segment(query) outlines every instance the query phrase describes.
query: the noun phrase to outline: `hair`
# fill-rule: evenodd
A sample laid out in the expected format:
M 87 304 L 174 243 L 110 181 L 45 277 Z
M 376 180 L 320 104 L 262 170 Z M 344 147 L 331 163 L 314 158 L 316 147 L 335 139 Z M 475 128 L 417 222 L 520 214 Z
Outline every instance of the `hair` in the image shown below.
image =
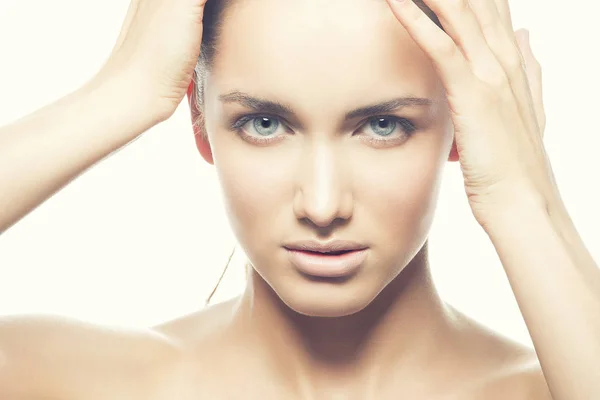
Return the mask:
M 195 83 L 195 89 L 192 94 L 191 104 L 195 109 L 197 115 L 192 124 L 197 128 L 205 138 L 206 136 L 203 113 L 201 112 L 204 108 L 204 84 L 207 73 L 213 65 L 217 50 L 218 41 L 223 27 L 224 13 L 235 0 L 209 0 L 205 3 L 203 18 L 203 32 L 200 55 L 193 74 L 193 80 Z M 412 0 L 442 31 L 443 27 L 435 13 L 421 0 Z M 235 251 L 234 247 L 218 281 L 210 294 L 206 300 L 205 304 L 208 305 L 219 286 L 228 268 Z

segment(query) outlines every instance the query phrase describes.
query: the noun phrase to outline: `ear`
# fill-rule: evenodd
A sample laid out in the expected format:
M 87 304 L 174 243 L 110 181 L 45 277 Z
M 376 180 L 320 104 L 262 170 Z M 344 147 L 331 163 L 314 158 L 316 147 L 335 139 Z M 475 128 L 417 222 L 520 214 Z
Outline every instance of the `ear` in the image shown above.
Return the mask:
M 459 156 L 458 151 L 456 146 L 456 142 L 454 139 L 452 145 L 449 155 L 448 160 L 450 162 L 455 162 L 459 161 Z
M 194 80 L 192 80 L 189 85 L 187 92 L 188 103 L 190 108 L 193 131 L 197 148 L 205 161 L 214 166 L 214 162 L 210 145 L 205 130 L 204 117 L 196 106 L 195 96 L 196 94 L 196 88 Z M 194 123 L 201 120 L 201 123 Z

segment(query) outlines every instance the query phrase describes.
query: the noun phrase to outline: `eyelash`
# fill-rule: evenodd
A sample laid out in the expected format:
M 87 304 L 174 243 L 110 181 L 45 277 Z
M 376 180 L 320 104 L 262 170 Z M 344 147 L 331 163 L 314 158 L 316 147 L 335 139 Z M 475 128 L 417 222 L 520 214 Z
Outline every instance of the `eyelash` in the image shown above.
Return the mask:
M 417 128 L 410 120 L 392 115 L 382 115 L 380 116 L 374 116 L 369 118 L 361 124 L 359 130 L 360 130 L 372 121 L 380 119 L 386 119 L 398 125 L 394 128 L 400 127 L 404 132 L 404 136 L 402 138 L 384 139 L 376 139 L 372 137 L 365 139 L 369 142 L 376 145 L 387 144 L 395 144 L 395 142 L 402 142 L 414 134 Z M 276 120 L 287 129 L 285 121 L 278 117 L 267 114 L 248 114 L 234 117 L 230 127 L 233 130 L 245 140 L 249 141 L 256 144 L 267 144 L 279 140 L 278 136 L 267 139 L 259 139 L 254 136 L 246 134 L 242 128 L 242 127 L 249 122 L 259 118 L 267 118 Z

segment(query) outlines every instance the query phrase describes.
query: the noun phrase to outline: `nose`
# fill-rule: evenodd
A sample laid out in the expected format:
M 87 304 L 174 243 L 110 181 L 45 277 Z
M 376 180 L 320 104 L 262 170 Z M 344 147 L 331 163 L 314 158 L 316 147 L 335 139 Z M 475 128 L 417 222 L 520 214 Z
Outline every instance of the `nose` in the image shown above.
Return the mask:
M 307 220 L 320 228 L 327 228 L 337 220 L 345 221 L 350 219 L 353 213 L 353 199 L 351 190 L 348 184 L 348 170 L 343 165 L 346 161 L 342 154 L 337 154 L 334 148 L 325 143 L 312 145 L 306 150 L 299 167 L 297 185 L 294 200 L 294 212 L 297 218 Z

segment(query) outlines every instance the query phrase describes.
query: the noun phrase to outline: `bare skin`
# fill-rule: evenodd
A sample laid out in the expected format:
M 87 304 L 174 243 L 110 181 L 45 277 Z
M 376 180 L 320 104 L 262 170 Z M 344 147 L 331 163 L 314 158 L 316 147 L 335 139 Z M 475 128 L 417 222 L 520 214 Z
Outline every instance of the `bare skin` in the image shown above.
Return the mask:
M 199 52 L 204 1 L 134 0 L 110 62 L 84 88 L 0 131 L 0 167 L 11 170 L 11 179 L 0 180 L 0 231 L 4 230 L 83 171 L 171 115 L 188 92 L 193 123 L 202 117 L 205 126 L 194 125 L 200 155 L 217 169 L 234 229 L 252 264 L 246 289 L 241 297 L 143 331 L 125 332 L 69 321 L 14 318 L 0 321 L 0 398 L 77 400 L 82 399 L 391 399 L 400 398 L 455 399 L 550 399 L 549 385 L 555 400 L 587 399 L 597 389 L 593 374 L 599 326 L 593 325 L 600 301 L 593 290 L 600 278 L 562 207 L 546 171 L 540 144 L 544 116 L 539 104 L 540 92 L 519 91 L 527 81 L 522 68 L 506 70 L 506 61 L 515 61 L 514 47 L 507 46 L 506 0 L 474 1 L 478 18 L 490 17 L 485 39 L 470 7 L 452 8 L 448 2 L 429 0 L 449 28 L 451 37 L 419 18 L 412 2 L 314 1 L 287 3 L 276 0 L 241 2 L 228 11 L 215 65 L 205 82 L 205 108 L 198 107 L 191 99 L 198 88 L 190 81 Z M 444 164 L 460 160 L 465 174 L 465 184 L 474 214 L 489 235 L 504 265 L 539 354 L 491 331 L 444 303 L 433 286 L 427 262 L 427 237 Z M 315 238 L 349 238 L 366 244 L 370 256 L 359 271 L 343 280 L 317 280 L 299 272 L 288 259 L 287 241 Z M 345 117 L 349 111 L 398 97 L 422 99 L 385 113 L 417 123 L 414 136 L 399 128 L 382 135 L 362 119 Z M 288 117 L 259 114 L 289 124 L 269 134 L 257 133 L 260 124 L 231 128 L 233 116 L 249 112 L 240 92 L 290 106 Z M 563 319 L 548 317 L 555 292 L 565 293 L 559 305 L 551 309 Z M 542 266 L 550 289 L 570 284 L 552 292 L 535 278 Z M 494 102 L 495 107 L 477 109 L 473 99 Z M 553 213 L 551 222 L 539 213 L 542 204 Z M 494 149 L 500 160 L 481 156 L 484 150 Z M 535 221 L 524 231 L 518 223 L 525 218 Z M 330 23 L 343 15 L 333 31 Z M 256 24 L 267 15 L 269 24 Z
M 416 339 L 402 330 L 402 321 L 396 329 L 397 353 L 392 362 L 376 365 L 367 363 L 335 376 L 324 376 L 313 369 L 310 388 L 301 380 L 293 362 L 294 344 L 285 337 L 281 340 L 265 335 L 264 327 L 271 325 L 263 319 L 260 325 L 243 317 L 251 310 L 250 296 L 246 295 L 214 306 L 208 309 L 154 328 L 183 343 L 189 348 L 198 371 L 207 371 L 201 379 L 203 390 L 209 398 L 257 398 L 324 399 L 382 399 L 411 398 L 446 399 L 493 399 L 497 398 L 538 399 L 549 398 L 545 382 L 534 352 L 529 348 L 497 334 L 449 306 L 443 309 L 445 327 L 437 327 L 437 334 L 425 339 Z M 406 275 L 391 284 L 389 290 L 370 307 L 371 316 L 377 314 L 372 308 L 385 307 L 385 298 L 394 298 L 396 308 L 410 299 L 407 297 L 427 295 L 420 290 L 427 286 L 427 266 L 417 261 L 405 271 Z M 421 332 L 434 327 L 422 317 L 419 327 L 412 325 L 411 329 Z M 352 352 L 357 359 L 361 357 L 360 342 Z M 401 286 L 403 295 L 396 296 Z M 223 385 L 224 376 L 230 384 Z M 214 361 L 204 362 L 207 356 Z M 263 334 L 252 335 L 252 330 Z
M 263 319 L 260 324 L 243 318 L 250 308 L 248 295 L 212 306 L 145 331 L 133 332 L 115 332 L 103 327 L 85 325 L 75 321 L 43 320 L 36 319 L 6 320 L 0 325 L 4 349 L 17 364 L 5 369 L 9 374 L 0 376 L 0 387 L 17 395 L 16 399 L 56 398 L 61 400 L 94 399 L 166 399 L 176 395 L 183 399 L 358 399 L 426 398 L 431 399 L 550 399 L 536 355 L 531 349 L 493 332 L 451 307 L 444 309 L 446 324 L 433 348 L 405 349 L 405 357 L 419 357 L 419 364 L 396 358 L 385 366 L 385 372 L 366 376 L 360 380 L 341 380 L 321 379 L 327 385 L 310 389 L 299 380 L 289 356 L 294 349 L 284 342 L 266 341 L 264 336 L 252 335 L 250 331 L 260 331 L 271 324 Z M 428 278 L 426 264 L 416 262 L 408 267 L 401 279 L 389 285 L 391 291 L 402 285 L 404 296 L 418 296 Z M 411 338 L 398 327 L 399 341 Z M 20 349 L 19 358 L 10 353 L 27 345 L 27 353 Z M 32 386 L 31 376 L 39 377 Z M 406 300 L 395 300 L 397 305 Z

